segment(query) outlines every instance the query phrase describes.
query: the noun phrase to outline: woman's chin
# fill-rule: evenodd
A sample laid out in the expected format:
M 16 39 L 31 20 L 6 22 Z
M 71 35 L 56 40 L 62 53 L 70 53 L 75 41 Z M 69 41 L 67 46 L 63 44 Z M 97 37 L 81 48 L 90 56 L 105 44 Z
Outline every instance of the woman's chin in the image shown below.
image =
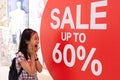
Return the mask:
M 38 50 L 38 48 L 36 48 L 35 51 L 36 53 Z

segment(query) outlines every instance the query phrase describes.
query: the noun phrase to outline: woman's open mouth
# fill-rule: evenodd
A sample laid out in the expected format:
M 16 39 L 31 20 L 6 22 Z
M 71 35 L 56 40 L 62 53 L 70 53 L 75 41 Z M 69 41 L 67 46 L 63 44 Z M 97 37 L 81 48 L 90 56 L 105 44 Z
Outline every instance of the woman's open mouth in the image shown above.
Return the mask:
M 38 44 L 35 44 L 35 48 L 38 48 Z

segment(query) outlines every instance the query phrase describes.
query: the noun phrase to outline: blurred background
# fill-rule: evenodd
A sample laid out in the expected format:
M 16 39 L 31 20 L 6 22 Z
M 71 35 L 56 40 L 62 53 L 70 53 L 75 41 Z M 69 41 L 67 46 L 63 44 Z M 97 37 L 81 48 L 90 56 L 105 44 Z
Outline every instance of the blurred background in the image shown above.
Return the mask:
M 8 80 L 8 75 L 9 67 L 11 63 L 12 58 L 15 57 L 15 53 L 17 52 L 20 38 L 20 36 L 22 32 L 25 28 L 31 28 L 35 30 L 40 34 L 40 28 L 41 20 L 44 9 L 47 2 L 47 0 L 0 0 L 0 74 L 1 80 Z M 39 59 L 41 63 L 43 66 L 43 71 L 40 73 L 38 75 L 39 80 L 53 80 L 46 67 L 44 61 L 42 57 L 41 49 L 39 49 L 38 53 Z

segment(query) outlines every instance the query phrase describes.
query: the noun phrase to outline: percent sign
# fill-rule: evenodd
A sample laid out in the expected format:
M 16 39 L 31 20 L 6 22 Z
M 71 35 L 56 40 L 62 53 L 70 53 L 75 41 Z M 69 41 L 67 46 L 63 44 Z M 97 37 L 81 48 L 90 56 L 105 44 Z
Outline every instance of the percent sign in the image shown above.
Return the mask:
M 91 67 L 92 73 L 97 76 L 99 76 L 102 72 L 102 65 L 100 61 L 96 59 L 94 59 L 93 61 L 92 59 Z M 84 63 L 81 70 L 84 71 L 85 71 L 89 63 L 95 52 L 96 48 L 92 48 Z M 98 66 L 98 70 L 96 72 L 95 65 L 96 65 Z
M 75 63 L 76 58 L 75 49 L 73 46 L 74 45 L 68 44 L 66 44 L 63 50 L 63 58 L 65 65 L 69 67 L 73 67 Z M 102 66 L 101 62 L 97 59 L 93 59 L 95 60 L 92 60 L 91 66 L 91 70 L 92 72 L 95 76 L 99 76 L 102 72 Z M 59 63 L 62 61 L 62 53 L 59 49 L 60 43 L 57 43 L 54 49 L 53 50 L 53 55 L 52 53 L 53 60 L 54 62 Z M 87 67 L 90 62 L 90 61 L 92 58 L 96 50 L 96 48 L 91 48 L 91 49 L 83 65 L 81 69 L 81 71 L 85 71 Z M 84 60 L 86 55 L 86 51 L 84 47 L 82 46 L 80 46 L 78 47 L 76 53 L 77 51 L 77 56 L 79 60 Z M 67 58 L 67 53 L 68 49 L 71 50 L 71 61 L 68 61 Z M 97 70 L 96 70 L 95 66 L 97 65 L 98 66 Z M 80 55 L 80 53 L 82 50 L 82 55 Z M 58 54 L 58 56 L 56 59 L 56 54 Z

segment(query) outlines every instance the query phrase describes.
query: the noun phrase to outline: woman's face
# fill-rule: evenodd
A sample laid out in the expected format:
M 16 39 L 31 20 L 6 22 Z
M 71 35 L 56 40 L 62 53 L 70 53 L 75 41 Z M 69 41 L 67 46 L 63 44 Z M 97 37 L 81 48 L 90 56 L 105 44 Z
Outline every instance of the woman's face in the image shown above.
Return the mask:
M 28 44 L 28 46 L 32 47 L 35 52 L 37 52 L 39 47 L 38 45 L 39 43 L 39 37 L 37 33 L 36 33 L 32 35 L 31 39 Z

